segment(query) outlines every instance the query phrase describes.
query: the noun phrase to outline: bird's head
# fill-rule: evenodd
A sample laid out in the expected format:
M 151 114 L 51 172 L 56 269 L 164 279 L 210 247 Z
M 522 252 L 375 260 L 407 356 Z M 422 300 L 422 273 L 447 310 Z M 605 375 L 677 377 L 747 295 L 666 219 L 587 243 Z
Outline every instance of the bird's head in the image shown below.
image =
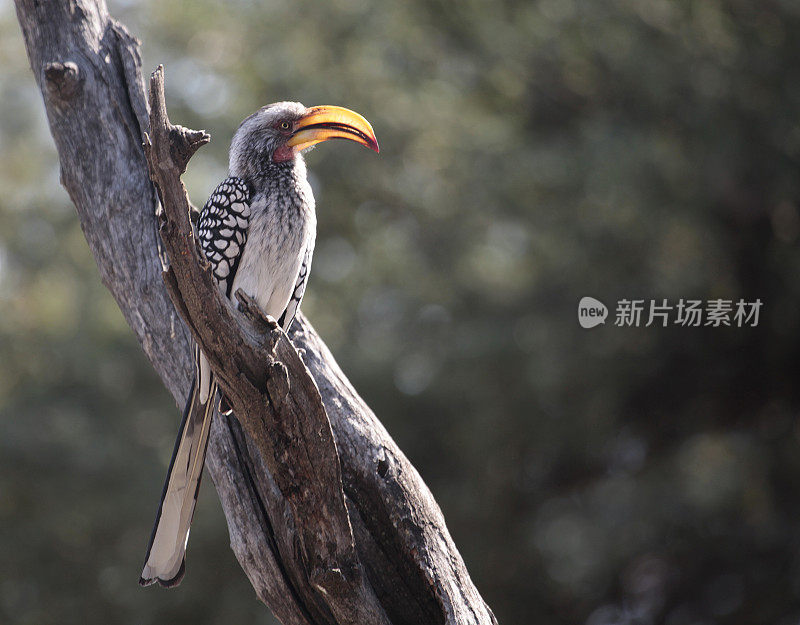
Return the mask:
M 230 160 L 232 173 L 245 176 L 251 169 L 262 167 L 268 163 L 292 162 L 298 154 L 320 142 L 336 138 L 352 140 L 379 153 L 379 147 L 370 123 L 358 113 L 338 106 L 318 106 L 308 108 L 297 102 L 280 102 L 263 107 L 243 121 L 237 130 L 231 143 Z

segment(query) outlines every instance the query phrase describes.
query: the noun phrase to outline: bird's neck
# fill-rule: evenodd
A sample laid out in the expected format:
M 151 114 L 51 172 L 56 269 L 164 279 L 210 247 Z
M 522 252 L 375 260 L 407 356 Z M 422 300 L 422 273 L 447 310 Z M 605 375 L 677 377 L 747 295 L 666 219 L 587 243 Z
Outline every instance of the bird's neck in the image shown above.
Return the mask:
M 231 176 L 241 178 L 250 185 L 256 193 L 264 193 L 268 194 L 290 190 L 306 184 L 306 166 L 302 155 L 298 154 L 293 160 L 278 162 L 270 160 L 260 163 L 257 170 L 237 167 L 232 163 L 229 171 Z

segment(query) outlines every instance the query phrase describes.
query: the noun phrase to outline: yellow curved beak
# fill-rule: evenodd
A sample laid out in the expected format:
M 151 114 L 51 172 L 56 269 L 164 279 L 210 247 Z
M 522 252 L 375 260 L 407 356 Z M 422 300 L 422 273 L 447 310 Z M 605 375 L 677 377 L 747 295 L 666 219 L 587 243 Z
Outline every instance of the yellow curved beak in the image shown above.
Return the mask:
M 323 141 L 337 138 L 351 140 L 373 150 L 378 154 L 379 146 L 370 123 L 363 117 L 354 111 L 339 106 L 317 106 L 309 109 L 305 115 L 296 122 L 295 131 L 286 144 L 298 151 L 305 149 Z

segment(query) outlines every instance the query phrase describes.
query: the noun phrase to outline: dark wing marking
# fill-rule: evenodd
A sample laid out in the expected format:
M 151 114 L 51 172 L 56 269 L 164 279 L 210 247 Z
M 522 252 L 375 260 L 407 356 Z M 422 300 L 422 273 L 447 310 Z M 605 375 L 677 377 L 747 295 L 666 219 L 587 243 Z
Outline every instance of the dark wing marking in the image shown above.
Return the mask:
M 226 295 L 230 297 L 230 292 L 246 241 L 251 212 L 250 201 L 250 189 L 244 181 L 235 177 L 229 177 L 217 186 L 202 209 L 197 224 L 198 238 L 202 249 L 212 268 L 213 274 L 218 281 L 225 285 Z
M 303 296 L 305 292 L 311 265 L 315 242 L 316 241 L 312 238 L 307 245 L 302 263 L 295 285 L 291 298 L 285 310 L 278 321 L 279 325 L 283 328 L 284 332 L 288 332 L 302 301 Z

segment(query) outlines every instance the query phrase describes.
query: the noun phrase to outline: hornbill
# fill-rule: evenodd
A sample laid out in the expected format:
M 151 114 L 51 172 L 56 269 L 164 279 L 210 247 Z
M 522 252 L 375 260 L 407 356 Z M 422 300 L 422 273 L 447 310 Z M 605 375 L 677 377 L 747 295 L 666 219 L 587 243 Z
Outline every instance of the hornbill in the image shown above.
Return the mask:
M 198 240 L 219 287 L 229 299 L 239 289 L 250 295 L 267 314 L 277 319 L 284 331 L 288 331 L 302 300 L 308 279 L 316 235 L 315 201 L 307 178 L 303 152 L 317 143 L 336 138 L 352 140 L 378 152 L 378 144 L 370 123 L 356 112 L 336 106 L 307 107 L 295 102 L 281 102 L 263 107 L 242 122 L 232 139 L 229 156 L 229 176 L 216 187 L 200 213 L 196 229 Z M 217 386 L 208 361 L 199 348 L 195 346 L 196 373 L 185 408 L 139 583 L 144 586 L 156 582 L 165 587 L 177 585 L 185 572 L 185 550 L 202 474 L 217 391 Z M 224 397 L 220 401 L 221 412 L 230 411 Z

